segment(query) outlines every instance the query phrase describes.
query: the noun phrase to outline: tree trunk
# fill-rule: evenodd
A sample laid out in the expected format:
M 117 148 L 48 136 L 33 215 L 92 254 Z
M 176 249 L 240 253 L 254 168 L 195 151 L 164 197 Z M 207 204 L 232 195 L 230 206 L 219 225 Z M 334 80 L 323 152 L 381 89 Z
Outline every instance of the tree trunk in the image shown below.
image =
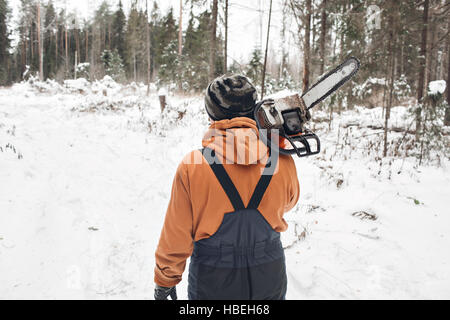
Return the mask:
M 69 67 L 68 50 L 68 35 L 67 26 L 65 26 L 65 58 L 66 72 L 66 76 L 68 76 Z
M 74 69 L 74 78 L 76 81 L 77 77 L 77 67 L 78 61 L 77 63 L 78 57 L 78 51 L 75 51 Z
M 75 45 L 76 51 L 80 53 L 80 57 L 81 57 L 80 44 L 79 37 L 80 39 L 79 30 L 80 29 L 76 29 L 75 31 L 75 35 L 76 47 Z M 81 60 L 80 58 L 79 60 Z
M 147 97 L 150 93 L 150 89 L 151 71 L 151 65 L 150 48 L 151 44 L 150 43 L 150 28 L 148 18 L 148 0 L 146 2 L 146 39 L 147 67 Z
M 418 82 L 417 93 L 417 102 L 420 103 L 422 102 L 424 91 L 425 77 L 425 73 L 427 48 L 428 18 L 429 0 L 424 0 L 424 8 L 422 22 L 423 27 L 422 30 L 422 34 L 420 54 L 420 61 Z M 416 112 L 416 138 L 417 140 L 420 134 L 421 118 L 421 108 L 418 108 Z
M 225 34 L 224 53 L 224 73 L 226 74 L 228 71 L 227 65 L 228 55 L 228 9 L 229 5 L 228 0 L 225 0 Z
M 390 14 L 389 21 L 390 28 L 389 29 L 389 57 L 390 63 L 389 86 L 389 93 L 388 102 L 386 108 L 385 117 L 384 138 L 384 142 L 383 157 L 387 157 L 387 144 L 388 122 L 390 117 L 390 113 L 392 105 L 394 85 L 395 69 L 395 50 L 396 30 L 395 19 L 394 15 L 396 11 L 396 6 L 394 5 Z M 391 3 L 395 1 L 397 0 L 391 0 Z
M 30 66 L 34 65 L 33 64 L 34 58 L 34 32 L 32 24 L 30 27 L 30 43 L 31 57 Z
M 59 46 L 60 48 L 58 54 L 61 53 L 61 56 L 63 56 L 64 44 L 64 30 L 65 29 L 61 28 L 60 37 L 59 36 L 60 40 L 60 44 Z
M 179 25 L 178 42 L 178 54 L 181 58 L 182 52 L 182 41 L 183 27 L 182 23 L 183 13 L 183 0 L 180 0 L 180 10 Z
M 338 38 L 338 26 L 337 22 L 334 23 L 335 29 L 335 34 L 333 46 L 333 57 L 336 57 L 337 40 Z
M 262 78 L 261 95 L 261 100 L 264 96 L 265 90 L 265 79 L 267 64 L 267 60 L 269 43 L 269 39 L 271 23 L 272 7 L 272 0 L 270 0 L 270 4 L 269 15 L 267 33 L 267 37 L 266 44 L 264 61 Z
M 325 47 L 326 29 L 327 17 L 326 8 L 327 0 L 323 0 L 322 4 L 321 23 L 321 29 L 320 50 L 320 60 L 321 58 L 320 65 L 320 75 L 324 75 L 325 59 Z
M 340 61 L 342 61 L 344 57 L 345 44 L 344 43 L 345 39 L 345 35 L 343 31 L 341 29 L 340 32 L 340 54 L 339 52 L 340 57 Z M 343 100 L 342 95 L 339 95 L 338 102 L 338 115 L 341 115 L 342 109 Z M 342 14 L 345 15 L 346 9 L 346 3 L 344 3 L 342 7 Z
M 431 56 L 432 62 L 432 68 L 431 72 L 430 81 L 442 79 L 443 78 L 438 78 L 439 74 L 438 73 L 439 65 L 439 61 L 442 61 L 444 57 L 442 55 L 440 60 L 439 58 L 439 49 L 442 48 L 442 52 L 444 52 L 444 48 L 441 45 L 438 38 L 439 30 L 440 28 L 438 23 L 436 21 L 435 35 L 434 33 L 433 40 L 433 44 L 434 50 L 432 58 Z
M 429 34 L 427 37 L 428 42 L 427 47 L 428 45 L 426 57 L 425 78 L 424 88 L 425 92 L 428 90 L 428 86 L 430 81 L 432 81 L 434 76 L 433 72 L 433 68 L 434 62 L 433 55 L 434 51 L 437 51 L 435 47 L 437 40 L 436 24 L 437 23 L 433 22 L 432 14 L 430 11 L 429 24 L 430 22 Z
M 450 126 L 450 36 L 447 36 L 447 84 L 446 88 L 447 94 L 447 106 L 445 112 L 445 119 L 444 124 L 448 126 Z M 447 32 L 449 32 L 450 30 L 450 20 L 447 25 Z
M 404 75 L 405 71 L 404 64 L 405 57 L 404 59 L 404 45 L 405 47 L 404 34 L 401 38 L 401 45 L 400 62 L 400 75 Z
M 40 1 L 36 1 L 37 11 L 37 19 L 36 23 L 37 31 L 38 48 L 39 66 L 39 80 L 43 82 L 43 45 L 41 37 L 41 25 L 40 6 Z
M 25 70 L 25 65 L 27 64 L 26 57 L 27 47 L 27 43 L 25 39 L 23 37 L 22 42 L 22 46 L 21 59 L 22 65 L 21 72 L 21 76 L 22 76 Z
M 311 28 L 310 23 L 311 25 L 311 0 L 306 0 L 306 13 L 304 18 L 305 30 L 304 47 L 303 58 L 303 73 L 302 84 L 303 82 L 302 89 L 304 93 L 309 87 L 310 69 L 310 38 Z
M 137 64 L 136 59 L 136 52 L 134 48 L 133 53 L 133 68 L 134 82 L 138 81 L 137 80 L 137 73 L 136 62 Z
M 216 74 L 215 61 L 215 57 L 217 49 L 216 38 L 217 25 L 218 5 L 218 0 L 213 0 L 212 15 L 211 21 L 210 42 L 209 63 L 209 81 L 211 81 L 215 78 Z
M 111 23 L 108 23 L 108 49 L 111 50 Z
M 96 68 L 96 57 L 98 50 L 99 46 L 101 45 L 100 42 L 98 31 L 98 24 L 94 22 L 94 23 L 91 28 L 91 39 L 90 62 L 90 76 L 91 80 L 95 79 L 97 75 Z
M 55 63 L 56 67 L 55 70 L 57 70 L 58 62 L 58 50 L 59 46 L 58 41 L 58 35 L 59 31 L 57 19 L 57 15 L 56 14 L 55 21 L 56 30 L 55 35 Z
M 89 29 L 90 28 L 86 27 L 85 36 L 85 62 L 87 62 L 89 58 L 88 54 L 89 50 L 88 52 L 89 44 Z

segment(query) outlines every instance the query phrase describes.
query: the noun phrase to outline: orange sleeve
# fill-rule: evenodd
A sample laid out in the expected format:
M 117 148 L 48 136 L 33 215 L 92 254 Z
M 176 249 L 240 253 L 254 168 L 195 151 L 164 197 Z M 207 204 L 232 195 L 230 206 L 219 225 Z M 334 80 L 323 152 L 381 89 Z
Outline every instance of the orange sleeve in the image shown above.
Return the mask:
M 170 287 L 174 286 L 180 282 L 185 268 L 187 258 L 191 256 L 193 249 L 193 216 L 189 190 L 189 182 L 186 165 L 182 164 L 178 167 L 172 188 L 171 197 L 166 214 L 164 224 L 157 249 L 155 255 L 156 260 L 155 275 L 154 280 L 156 284 L 165 287 Z
M 293 208 L 297 203 L 299 199 L 300 191 L 299 183 L 295 163 L 291 156 L 289 156 L 289 162 L 288 160 L 289 167 L 289 171 L 288 169 L 290 181 L 289 186 L 289 192 L 290 200 L 285 209 L 285 212 L 287 212 Z

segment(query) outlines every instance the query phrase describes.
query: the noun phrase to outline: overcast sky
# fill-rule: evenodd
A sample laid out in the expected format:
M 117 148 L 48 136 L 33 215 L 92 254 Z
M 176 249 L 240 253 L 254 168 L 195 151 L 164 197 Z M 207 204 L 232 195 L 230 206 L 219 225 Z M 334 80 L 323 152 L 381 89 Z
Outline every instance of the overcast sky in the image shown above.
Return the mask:
M 260 6 L 262 9 L 263 37 L 264 49 L 267 26 L 267 20 L 270 0 L 230 0 L 229 3 L 229 64 L 232 63 L 232 58 L 241 62 L 247 62 L 253 49 L 261 42 L 261 23 Z M 102 0 L 78 0 L 74 1 L 66 0 L 52 0 L 57 7 L 63 7 L 67 5 L 68 11 L 76 12 L 78 16 L 85 18 L 91 16 L 94 10 L 98 7 Z M 273 10 L 271 34 L 271 40 L 269 50 L 278 54 L 280 46 L 281 8 L 281 0 L 273 0 Z M 175 14 L 178 20 L 179 12 L 180 0 L 156 0 L 163 13 L 167 11 L 172 6 Z M 8 2 L 14 11 L 14 17 L 17 17 L 20 0 L 9 0 Z M 183 11 L 184 20 L 184 26 L 188 21 L 189 7 L 186 5 Z M 125 10 L 128 11 L 132 0 L 122 0 Z M 119 0 L 107 0 L 116 9 Z M 145 7 L 145 0 L 137 0 L 141 5 Z M 149 0 L 149 7 L 152 7 L 153 0 Z M 44 3 L 49 0 L 40 0 Z

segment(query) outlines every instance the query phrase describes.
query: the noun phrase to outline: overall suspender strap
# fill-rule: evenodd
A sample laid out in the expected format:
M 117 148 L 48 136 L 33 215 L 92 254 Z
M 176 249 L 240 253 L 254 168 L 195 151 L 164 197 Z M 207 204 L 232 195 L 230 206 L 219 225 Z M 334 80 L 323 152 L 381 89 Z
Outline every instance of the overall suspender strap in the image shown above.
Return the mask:
M 227 195 L 235 210 L 236 211 L 245 209 L 243 202 L 236 188 L 231 179 L 225 170 L 223 166 L 215 155 L 215 151 L 207 148 L 203 148 L 202 152 L 205 158 L 208 162 L 213 172 Z M 214 159 L 209 159 L 205 151 L 210 153 L 213 158 Z M 213 160 L 215 161 L 209 161 Z
M 273 172 L 277 165 L 277 156 L 273 157 L 270 155 L 262 175 L 246 208 L 243 202 L 238 191 L 223 166 L 215 155 L 215 151 L 211 149 L 203 148 L 202 153 L 207 161 L 233 206 L 236 211 L 244 209 L 257 209 L 263 197 L 265 192 L 268 187 L 273 176 Z M 209 151 L 211 156 L 207 155 Z
M 272 156 L 272 153 L 269 157 L 266 165 L 262 175 L 256 187 L 247 207 L 249 209 L 257 209 L 263 197 L 265 192 L 268 187 L 273 176 L 273 173 L 277 165 L 278 156 Z

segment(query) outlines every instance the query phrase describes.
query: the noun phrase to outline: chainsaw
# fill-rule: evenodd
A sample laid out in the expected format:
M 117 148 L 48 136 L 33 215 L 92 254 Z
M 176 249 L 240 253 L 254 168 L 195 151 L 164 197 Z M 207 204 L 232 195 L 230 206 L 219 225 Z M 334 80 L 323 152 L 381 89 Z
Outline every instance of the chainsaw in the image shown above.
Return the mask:
M 255 119 L 260 132 L 260 137 L 267 146 L 273 146 L 273 141 L 277 139 L 280 153 L 285 154 L 296 154 L 300 157 L 304 157 L 314 155 L 320 153 L 320 140 L 316 134 L 304 126 L 312 118 L 309 110 L 325 99 L 347 82 L 358 72 L 360 65 L 359 60 L 354 57 L 350 57 L 340 65 L 320 78 L 313 86 L 301 95 L 295 94 L 283 98 L 273 99 L 266 99 L 258 103 L 255 109 Z

